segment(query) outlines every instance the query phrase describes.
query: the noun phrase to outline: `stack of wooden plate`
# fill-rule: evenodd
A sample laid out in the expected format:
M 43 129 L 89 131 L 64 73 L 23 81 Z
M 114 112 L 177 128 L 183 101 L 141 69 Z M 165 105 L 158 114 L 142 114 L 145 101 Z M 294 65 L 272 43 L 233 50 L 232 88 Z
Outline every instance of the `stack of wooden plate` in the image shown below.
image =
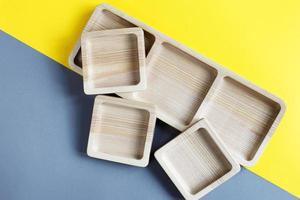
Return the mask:
M 183 132 L 156 152 L 155 157 L 182 194 L 187 199 L 198 199 L 230 178 L 240 170 L 240 165 L 247 166 L 254 165 L 258 160 L 280 121 L 285 111 L 284 103 L 278 98 L 210 60 L 109 5 L 104 4 L 97 7 L 84 29 L 81 38 L 77 43 L 69 58 L 70 67 L 83 76 L 84 90 L 86 94 L 100 94 L 115 93 L 123 98 L 100 95 L 96 97 L 94 106 L 87 152 L 88 156 L 143 167 L 147 166 L 152 143 L 156 117 Z

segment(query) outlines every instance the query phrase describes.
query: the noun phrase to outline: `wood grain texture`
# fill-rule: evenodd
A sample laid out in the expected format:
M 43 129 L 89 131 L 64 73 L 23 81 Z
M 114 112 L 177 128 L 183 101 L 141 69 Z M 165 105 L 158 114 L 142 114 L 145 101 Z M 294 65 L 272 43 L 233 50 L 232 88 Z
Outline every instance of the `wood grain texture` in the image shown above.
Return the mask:
M 118 29 L 123 28 L 138 27 L 137 26 L 125 19 L 120 16 L 116 15 L 104 6 L 100 6 L 95 9 L 95 10 L 84 29 L 83 32 L 88 32 L 105 30 Z M 80 74 L 82 74 L 82 56 L 80 44 L 80 40 L 78 40 L 78 41 L 72 52 L 70 57 L 69 58 L 69 63 L 72 69 L 76 72 Z M 144 35 L 145 51 L 146 55 L 149 51 L 154 42 L 155 38 L 153 35 L 148 32 L 144 30 Z
M 179 49 L 168 43 L 164 43 L 156 48 L 149 58 L 150 61 L 147 65 L 147 82 L 150 83 L 145 91 L 136 93 L 136 97 L 140 100 L 146 100 L 147 102 L 151 102 L 156 105 L 160 112 L 160 113 L 169 118 L 169 122 L 172 122 L 176 126 L 175 124 L 182 124 L 187 127 L 191 122 L 195 114 L 202 102 L 216 75 L 216 71 L 211 67 L 189 55 Z
M 155 153 L 155 157 L 182 194 L 187 199 L 199 199 L 209 192 L 214 189 L 240 171 L 240 167 L 233 159 L 212 129 L 208 126 L 204 120 L 201 120 L 195 124 L 156 152 Z
M 87 152 L 89 156 L 97 158 L 143 167 L 148 165 L 150 153 L 153 137 L 156 118 L 155 115 L 155 110 L 153 106 L 148 104 L 122 99 L 115 97 L 101 96 L 97 96 L 95 100 L 88 145 Z
M 220 85 L 210 100 L 206 111 L 203 115 L 211 122 L 226 145 L 240 162 L 246 165 L 251 165 L 255 160 L 256 155 L 265 138 L 271 137 L 268 133 L 272 124 L 278 125 L 276 117 L 280 111 L 280 106 L 275 102 L 262 95 L 229 77 L 225 77 L 220 83 Z
M 83 68 L 84 90 L 86 94 L 101 94 L 121 92 L 128 92 L 146 89 L 145 53 L 144 42 L 144 35 L 142 29 L 138 28 L 126 28 L 124 29 L 105 30 L 103 31 L 87 32 L 83 34 L 81 39 Z
M 121 18 L 129 23 L 141 28 L 146 32 L 154 37 L 154 43 L 149 46 L 150 50 L 146 57 L 147 79 L 147 89 L 139 92 L 125 93 L 116 93 L 121 97 L 155 104 L 157 108 L 157 117 L 177 129 L 182 131 L 188 128 L 192 124 L 203 118 L 207 118 L 216 129 L 224 136 L 220 136 L 232 151 L 236 159 L 241 165 L 250 166 L 256 163 L 263 151 L 279 123 L 285 111 L 285 106 L 282 100 L 244 79 L 220 65 L 197 53 L 155 30 L 120 11 L 106 4 L 102 4 L 96 8 L 94 13 L 98 13 L 102 10 L 109 10 L 111 19 Z M 74 48 L 70 56 L 70 61 L 74 60 L 80 48 L 79 42 Z M 224 128 L 231 130 L 230 134 L 223 132 Z M 87 27 L 94 25 L 89 21 Z M 247 113 L 248 117 L 240 113 Z M 72 68 L 72 62 L 70 62 Z

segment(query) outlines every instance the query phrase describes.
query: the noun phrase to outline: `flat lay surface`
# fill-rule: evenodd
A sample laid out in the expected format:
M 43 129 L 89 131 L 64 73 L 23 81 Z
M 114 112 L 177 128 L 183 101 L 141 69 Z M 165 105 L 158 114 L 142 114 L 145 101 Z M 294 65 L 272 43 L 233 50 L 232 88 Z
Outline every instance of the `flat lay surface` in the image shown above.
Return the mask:
M 219 0 L 209 1 L 185 1 L 180 3 L 172 1 L 117 1 L 111 0 L 106 2 L 147 24 L 213 60 L 272 93 L 284 99 L 287 106 L 287 111 L 282 122 L 276 131 L 266 150 L 257 164 L 250 168 L 251 171 L 294 195 L 300 197 L 299 183 L 300 179 L 300 172 L 298 168 L 300 161 L 298 154 L 300 146 L 298 119 L 300 95 L 298 91 L 299 77 L 300 28 L 298 24 L 300 17 L 298 10 L 300 1 L 290 0 L 283 2 L 265 1 L 237 2 L 232 0 L 224 2 Z M 15 37 L 22 42 L 32 47 L 45 55 L 66 66 L 69 53 L 78 38 L 83 27 L 92 12 L 102 1 L 53 1 L 41 2 L 33 0 L 20 2 L 14 0 L 10 1 L 0 0 L 0 7 L 1 14 L 0 23 L 0 29 Z M 64 76 L 77 77 L 73 75 L 62 75 L 61 79 L 54 71 L 64 71 L 55 66 L 62 66 L 49 59 L 38 54 L 28 47 L 33 55 L 29 54 L 31 59 L 22 56 L 24 52 L 15 55 L 18 49 L 12 49 L 9 56 L 6 42 L 12 42 L 12 40 L 2 34 L 1 47 L 6 54 L 1 57 L 1 70 L 13 70 L 10 76 L 3 71 L 1 81 L 5 80 L 2 91 L 10 91 L 16 100 L 21 91 L 31 104 L 25 103 L 22 108 L 33 106 L 33 101 L 43 100 L 43 94 L 38 93 L 41 89 L 37 86 L 55 92 L 58 103 L 65 99 L 71 101 L 71 97 L 59 97 L 56 92 L 63 91 L 69 91 L 68 95 L 76 93 L 83 95 L 80 89 L 82 79 L 78 77 L 78 86 L 71 89 L 61 88 L 54 84 L 63 82 L 66 87 L 73 84 Z M 8 126 L 12 130 L 12 124 L 8 123 L 11 116 L 13 122 L 24 122 L 32 136 L 24 138 L 23 142 L 36 140 L 33 129 L 38 128 L 38 133 L 46 127 L 39 124 L 28 124 L 27 120 L 35 110 L 27 110 L 22 113 L 22 117 L 0 114 L 5 117 L 3 129 Z M 47 119 L 46 124 L 54 120 L 58 123 L 69 122 L 71 128 L 75 129 L 71 124 L 72 120 L 68 118 L 70 113 L 59 114 L 56 109 L 51 117 L 42 113 L 38 116 L 34 115 L 31 121 L 38 118 Z M 30 81 L 30 87 L 25 88 L 26 82 L 21 77 L 27 80 L 28 75 L 38 78 L 34 83 Z M 13 102 L 9 95 L 4 99 L 2 94 L 1 101 L 5 102 L 3 109 L 7 109 L 7 103 Z M 54 96 L 50 95 L 41 102 L 53 105 Z M 11 138 L 20 138 L 24 128 L 13 137 L 13 134 L 6 132 Z M 69 106 L 61 105 L 59 111 L 67 112 Z M 25 145 L 20 143 L 20 151 L 26 151 Z M 12 83 L 19 89 L 19 93 L 12 89 Z M 41 148 L 46 149 L 45 145 L 35 150 L 42 153 Z M 63 132 L 62 127 L 52 127 Z M 73 74 L 65 69 L 64 74 Z M 17 76 L 19 81 L 10 81 Z M 7 59 L 8 56 L 12 57 L 9 64 Z M 24 59 L 18 62 L 18 56 Z M 32 109 L 41 110 L 40 106 Z M 20 105 L 19 101 L 13 105 Z M 15 148 L 19 147 L 16 142 Z M 47 112 L 46 107 L 43 113 Z M 16 67 L 12 67 L 14 62 Z M 91 117 L 88 113 L 86 117 Z M 33 92 L 34 88 L 38 89 Z

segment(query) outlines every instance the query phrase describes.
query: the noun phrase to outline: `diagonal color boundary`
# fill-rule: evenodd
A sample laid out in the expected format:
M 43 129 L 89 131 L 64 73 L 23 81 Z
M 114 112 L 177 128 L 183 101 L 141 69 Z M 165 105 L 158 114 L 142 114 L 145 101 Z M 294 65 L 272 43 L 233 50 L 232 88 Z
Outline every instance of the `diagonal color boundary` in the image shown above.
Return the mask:
M 48 1 L 28 0 L 24 1 L 16 0 L 0 0 L 0 28 L 14 37 L 67 67 L 67 58 L 84 25 L 95 7 L 101 3 L 106 2 L 191 48 L 203 54 L 242 76 L 284 100 L 288 108 L 286 113 L 259 162 L 249 170 L 300 198 L 300 172 L 299 168 L 300 158 L 296 152 L 300 152 L 300 145 L 299 134 L 300 130 L 298 116 L 300 112 L 300 95 L 298 91 L 300 67 L 299 53 L 300 49 L 300 26 L 297 26 L 300 19 L 299 5 L 300 1 L 296 0 L 278 1 L 269 0 L 265 1 L 257 0 L 247 2 L 231 0 L 227 1 L 213 0 L 190 0 L 182 1 L 167 0 L 163 1 L 155 0 L 125 0 L 121 1 L 115 0 L 92 0 L 88 1 L 80 0 L 70 0 L 62 1 L 56 0 Z

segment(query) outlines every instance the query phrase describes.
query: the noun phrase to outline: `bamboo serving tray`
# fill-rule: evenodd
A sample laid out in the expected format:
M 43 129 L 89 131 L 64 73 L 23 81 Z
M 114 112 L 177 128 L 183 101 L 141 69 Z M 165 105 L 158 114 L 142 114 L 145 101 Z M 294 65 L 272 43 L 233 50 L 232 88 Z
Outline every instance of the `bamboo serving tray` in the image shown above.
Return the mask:
M 139 92 L 125 93 L 118 93 L 118 95 L 124 98 L 151 103 L 156 105 L 158 118 L 179 130 L 183 131 L 201 118 L 205 118 L 213 125 L 220 137 L 231 151 L 237 161 L 241 164 L 247 166 L 253 165 L 258 159 L 281 119 L 285 110 L 284 103 L 278 98 L 212 61 L 184 46 L 157 31 L 122 12 L 106 4 L 103 4 L 97 7 L 83 31 L 88 32 L 99 30 L 134 27 L 139 27 L 144 30 L 145 40 L 147 83 L 147 89 Z M 70 66 L 79 73 L 81 72 L 81 60 L 80 41 L 74 48 L 69 58 Z
M 87 154 L 91 157 L 137 166 L 142 167 L 148 166 L 156 119 L 154 106 L 145 103 L 113 97 L 99 95 L 95 99 L 87 150 Z
M 101 94 L 121 92 L 128 92 L 146 89 L 146 78 L 145 59 L 144 36 L 142 29 L 138 28 L 127 28 L 123 29 L 119 29 L 99 31 L 90 32 L 86 32 L 81 36 L 82 55 L 84 90 L 86 94 Z
M 232 157 L 216 134 L 203 119 L 195 124 L 177 137 L 155 152 L 155 156 L 159 163 L 174 183 L 185 199 L 199 199 L 229 179 L 240 171 L 240 166 Z

